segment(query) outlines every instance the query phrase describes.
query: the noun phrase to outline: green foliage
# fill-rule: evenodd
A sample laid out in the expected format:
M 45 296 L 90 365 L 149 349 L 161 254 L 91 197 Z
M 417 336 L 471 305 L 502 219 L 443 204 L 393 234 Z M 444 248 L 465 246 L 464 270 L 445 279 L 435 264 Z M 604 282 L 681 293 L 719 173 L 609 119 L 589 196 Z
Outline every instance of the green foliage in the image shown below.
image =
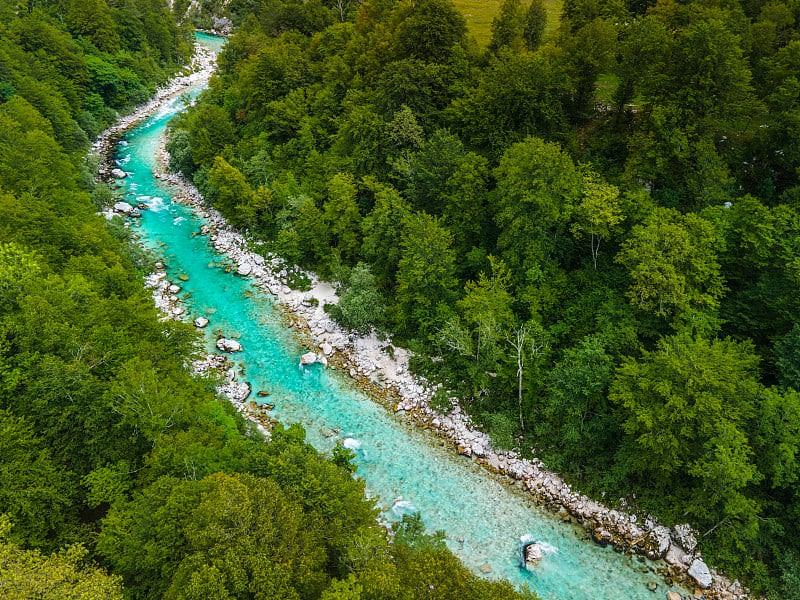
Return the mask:
M 779 383 L 785 387 L 790 387 L 796 390 L 800 389 L 800 325 L 795 325 L 789 333 L 775 345 L 776 363 L 779 375 Z
M 758 357 L 753 354 L 751 345 L 730 340 L 708 340 L 680 335 L 661 340 L 655 352 L 645 353 L 642 360 L 625 360 L 618 370 L 608 398 L 619 407 L 623 430 L 628 435 L 624 450 L 631 472 L 651 479 L 655 490 L 671 490 L 670 494 L 682 498 L 684 511 L 710 529 L 724 523 L 725 529 L 716 535 L 733 535 L 744 538 L 753 537 L 759 505 L 743 493 L 747 486 L 759 481 L 763 476 L 756 468 L 753 445 L 748 439 L 748 424 L 759 409 L 759 398 L 762 393 L 756 380 Z
M 208 172 L 208 198 L 214 207 L 230 217 L 236 222 L 240 221 L 244 207 L 251 207 L 254 203 L 254 192 L 239 169 L 231 165 L 221 157 L 217 156 Z
M 407 202 L 403 199 L 397 191 L 389 187 L 377 187 L 375 203 L 371 211 L 362 221 L 362 228 L 364 235 L 362 247 L 362 252 L 372 265 L 373 272 L 381 288 L 388 288 L 393 284 L 401 255 L 401 237 L 403 232 L 402 225 L 410 213 L 411 209 Z
M 4 410 L 0 410 L 0 488 L 0 509 L 17 524 L 11 538 L 35 547 L 47 547 L 48 541 L 60 533 L 72 504 L 68 473 L 61 472 L 42 440 L 35 435 L 31 426 L 25 419 L 19 418 Z M 3 531 L 3 537 L 9 535 L 7 531 Z
M 412 514 L 404 514 L 400 522 L 397 522 L 392 525 L 392 530 L 394 534 L 394 544 L 400 546 L 405 546 L 413 552 L 445 550 L 445 533 L 442 531 L 438 531 L 432 534 L 427 534 L 419 512 Z
M 630 236 L 615 260 L 629 269 L 633 283 L 627 294 L 632 303 L 663 318 L 684 311 L 716 307 L 723 292 L 723 282 L 718 261 L 714 253 L 715 234 L 709 222 L 693 214 L 683 215 L 672 209 L 657 208 L 648 217 L 644 223 L 633 228 Z
M 364 331 L 380 322 L 384 311 L 384 302 L 378 290 L 375 278 L 370 271 L 369 266 L 360 261 L 352 270 L 344 292 L 338 304 L 340 319 L 345 326 L 357 331 Z
M 3 596 L 8 600 L 27 600 L 31 598 L 39 598 L 43 600 L 59 600 L 67 598 L 77 600 L 123 600 L 120 577 L 107 574 L 87 560 L 87 551 L 82 545 L 73 545 L 56 554 L 45 556 L 37 551 L 26 550 L 11 540 L 9 533 L 13 528 L 7 515 L 0 515 L 0 579 L 3 583 Z
M 402 256 L 398 264 L 397 281 L 397 297 L 401 312 L 402 322 L 407 325 L 419 325 L 423 330 L 431 325 L 431 316 L 437 305 L 449 303 L 452 299 L 456 281 L 454 276 L 455 256 L 451 248 L 452 236 L 438 219 L 425 213 L 411 213 L 407 219 L 401 242 Z
M 443 63 L 449 60 L 456 44 L 464 43 L 466 28 L 463 16 L 455 10 L 451 3 L 444 0 L 421 0 L 413 4 L 398 28 L 396 35 L 396 52 L 399 58 L 418 58 L 426 61 Z
M 619 197 L 619 191 L 615 186 L 607 184 L 595 173 L 586 173 L 583 178 L 584 182 L 583 194 L 575 210 L 576 221 L 571 227 L 573 234 L 577 237 L 588 234 L 590 238 L 590 247 L 595 269 L 597 268 L 597 259 L 601 241 L 610 237 L 624 218 Z
M 356 200 L 356 189 L 353 177 L 347 174 L 338 174 L 330 180 L 328 187 L 328 198 L 324 205 L 324 218 L 327 230 L 333 239 L 333 247 L 338 248 L 340 258 L 347 264 L 354 264 L 360 252 L 360 231 L 361 217 Z
M 498 246 L 502 249 L 504 258 L 511 268 L 517 283 L 522 283 L 546 262 L 553 247 L 553 240 L 564 228 L 570 217 L 581 192 L 581 179 L 571 159 L 557 144 L 547 143 L 540 139 L 529 137 L 524 141 L 513 145 L 504 154 L 494 172 L 497 183 L 495 194 L 495 219 L 501 232 L 498 238 Z
M 543 410 L 544 421 L 537 426 L 542 439 L 558 440 L 557 461 L 571 461 L 585 468 L 601 464 L 615 444 L 621 432 L 615 414 L 607 399 L 608 389 L 613 377 L 614 360 L 598 337 L 587 338 L 579 347 L 567 350 L 561 360 L 548 372 Z
M 523 40 L 528 50 L 535 51 L 541 43 L 547 24 L 547 14 L 546 9 L 542 0 L 533 0 L 525 14 L 525 18 L 523 26 Z
M 507 47 L 513 49 L 519 46 L 522 41 L 523 31 L 523 18 L 524 18 L 522 6 L 520 0 L 504 0 L 501 7 L 499 16 L 492 21 L 492 38 L 489 44 L 489 50 L 496 53 L 500 48 Z

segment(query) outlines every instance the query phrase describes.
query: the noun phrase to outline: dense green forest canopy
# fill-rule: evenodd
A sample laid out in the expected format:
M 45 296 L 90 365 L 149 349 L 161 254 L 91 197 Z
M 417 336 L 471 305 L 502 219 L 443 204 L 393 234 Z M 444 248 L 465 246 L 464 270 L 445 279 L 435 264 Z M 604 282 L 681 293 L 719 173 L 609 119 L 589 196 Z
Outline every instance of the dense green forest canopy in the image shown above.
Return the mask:
M 488 582 L 468 572 L 444 546 L 441 535 L 426 535 L 418 519 L 406 517 L 391 537 L 376 521 L 377 511 L 343 448 L 324 458 L 306 443 L 300 426 L 276 427 L 269 442 L 227 402 L 213 396 L 217 381 L 192 376 L 186 368 L 197 351 L 197 335 L 188 324 L 161 320 L 141 278 L 154 262 L 134 241 L 118 216 L 108 224 L 95 212 L 114 197 L 110 186 L 94 182 L 95 165 L 84 158 L 89 142 L 126 109 L 146 99 L 190 58 L 191 40 L 161 1 L 58 0 L 53 2 L 0 0 L 0 595 L 11 600 L 76 598 L 82 600 L 136 598 L 214 599 L 255 598 L 308 599 L 534 599 L 533 594 L 516 592 L 509 584 Z
M 795 0 L 655 0 L 567 0 L 555 25 L 541 1 L 504 0 L 486 50 L 470 40 L 464 18 L 448 0 L 369 0 L 359 3 L 264 0 L 258 3 L 232 2 L 228 14 L 239 27 L 220 57 L 218 72 L 201 100 L 172 123 L 171 166 L 186 175 L 229 220 L 288 259 L 338 281 L 342 301 L 329 312 L 354 329 L 380 328 L 419 353 L 415 367 L 457 392 L 465 408 L 492 433 L 495 443 L 534 452 L 592 493 L 621 497 L 669 524 L 688 520 L 701 532 L 701 548 L 718 565 L 778 598 L 800 598 L 798 471 L 800 358 L 798 271 L 800 260 L 800 4 Z

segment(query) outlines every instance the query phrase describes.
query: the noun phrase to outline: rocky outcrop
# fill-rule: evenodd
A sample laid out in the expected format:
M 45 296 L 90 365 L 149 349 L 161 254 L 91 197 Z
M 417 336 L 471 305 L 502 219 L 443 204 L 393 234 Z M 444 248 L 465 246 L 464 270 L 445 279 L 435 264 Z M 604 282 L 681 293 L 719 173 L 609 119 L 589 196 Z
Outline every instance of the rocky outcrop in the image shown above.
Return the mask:
M 525 563 L 529 568 L 535 566 L 543 559 L 543 553 L 540 544 L 537 542 L 533 542 L 526 545 L 523 550 Z
M 213 27 L 213 31 L 214 31 L 221 35 L 227 35 L 231 33 L 232 29 L 232 24 L 231 20 L 226 17 L 220 17 L 212 16 Z
M 651 528 L 647 535 L 645 545 L 645 550 L 649 558 L 654 560 L 661 559 L 665 557 L 670 547 L 672 541 L 669 529 L 665 527 L 656 525 Z

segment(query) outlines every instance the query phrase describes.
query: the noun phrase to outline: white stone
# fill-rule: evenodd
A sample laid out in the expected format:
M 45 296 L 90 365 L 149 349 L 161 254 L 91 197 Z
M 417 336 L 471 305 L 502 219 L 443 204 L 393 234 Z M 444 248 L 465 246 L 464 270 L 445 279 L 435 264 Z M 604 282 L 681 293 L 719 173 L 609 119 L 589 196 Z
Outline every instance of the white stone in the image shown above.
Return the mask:
M 219 338 L 216 343 L 216 347 L 220 350 L 224 352 L 238 352 L 242 350 L 242 346 L 238 341 L 224 338 Z
M 300 361 L 300 365 L 310 365 L 314 364 L 317 360 L 316 354 L 312 352 L 309 352 L 302 355 Z
M 237 270 L 237 273 L 242 276 L 246 276 L 250 274 L 251 273 L 253 268 L 251 264 L 247 263 L 240 264 Z
M 112 176 L 113 176 L 118 179 L 121 179 L 127 177 L 127 173 L 124 171 L 118 168 L 114 168 L 111 172 Z
M 329 343 L 325 342 L 323 342 L 320 346 L 321 349 L 324 355 L 326 356 L 330 355 L 333 350 L 333 348 Z
M 713 582 L 713 578 L 707 565 L 699 558 L 695 558 L 690 567 L 688 573 L 697 583 L 700 587 L 707 588 L 711 586 Z
M 194 325 L 199 328 L 201 328 L 205 327 L 209 324 L 209 320 L 207 318 L 203 317 L 198 317 L 194 319 Z
M 114 203 L 114 211 L 120 213 L 128 215 L 135 209 L 131 204 L 123 201 Z
M 177 285 L 173 284 L 174 285 L 170 285 L 168 289 L 171 294 L 177 294 L 181 289 L 181 287 Z

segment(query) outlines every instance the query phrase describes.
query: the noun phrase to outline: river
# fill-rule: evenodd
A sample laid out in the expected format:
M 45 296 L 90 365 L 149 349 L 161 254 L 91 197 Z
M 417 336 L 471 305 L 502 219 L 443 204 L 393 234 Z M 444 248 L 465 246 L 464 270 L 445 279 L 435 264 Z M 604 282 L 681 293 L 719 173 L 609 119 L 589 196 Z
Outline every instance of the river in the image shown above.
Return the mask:
M 685 589 L 669 588 L 655 572 L 657 564 L 599 547 L 586 538 L 586 534 L 534 505 L 528 496 L 509 481 L 489 473 L 471 461 L 440 445 L 439 439 L 418 430 L 356 390 L 345 374 L 319 366 L 298 367 L 302 349 L 267 293 L 223 268 L 229 263 L 210 246 L 207 237 L 198 234 L 204 222 L 186 206 L 171 202 L 171 186 L 153 177 L 159 140 L 170 118 L 184 106 L 178 97 L 162 106 L 154 115 L 127 133 L 116 155 L 119 166 L 130 174 L 122 183 L 129 202 L 149 204 L 136 227 L 144 244 L 160 253 L 172 281 L 183 275 L 189 278 L 182 285 L 188 317 L 205 316 L 212 322 L 205 330 L 208 351 L 214 351 L 215 329 L 238 338 L 245 350 L 235 356 L 254 389 L 268 389 L 275 416 L 285 423 L 298 422 L 305 427 L 309 442 L 323 452 L 329 452 L 337 442 L 350 437 L 349 445 L 356 448 L 358 472 L 387 520 L 396 520 L 405 511 L 420 511 L 428 529 L 445 531 L 449 548 L 474 572 L 492 571 L 486 576 L 506 578 L 518 586 L 528 585 L 546 600 L 630 600 L 663 598 L 669 589 L 686 595 Z M 531 572 L 519 569 L 519 538 L 529 534 L 552 549 Z M 199 42 L 220 49 L 221 39 L 198 33 Z M 647 583 L 658 583 L 657 595 L 648 590 Z M 201 85 L 188 90 L 194 98 L 201 90 Z M 332 429 L 340 434 L 326 438 Z

